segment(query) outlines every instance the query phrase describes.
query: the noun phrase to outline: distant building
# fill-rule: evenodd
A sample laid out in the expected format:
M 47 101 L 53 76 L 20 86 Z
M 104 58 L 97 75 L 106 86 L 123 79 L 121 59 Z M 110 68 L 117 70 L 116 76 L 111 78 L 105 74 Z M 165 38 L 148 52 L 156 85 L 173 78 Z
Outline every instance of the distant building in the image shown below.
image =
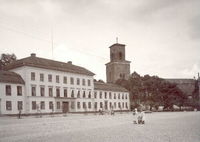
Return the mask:
M 192 98 L 192 94 L 195 88 L 195 80 L 193 79 L 164 79 L 171 83 L 173 83 L 177 84 L 177 87 L 185 93 L 188 97 L 188 98 Z
M 22 114 L 50 113 L 56 113 L 79 112 L 95 112 L 101 110 L 110 111 L 108 110 L 122 111 L 126 111 L 130 109 L 129 92 L 124 88 L 114 84 L 110 84 L 104 83 L 94 82 L 94 73 L 82 67 L 74 65 L 70 62 L 66 63 L 42 58 L 36 57 L 36 54 L 31 54 L 31 56 L 26 58 L 21 59 L 14 62 L 4 68 L 5 71 L 0 71 L 0 114 L 17 114 L 21 110 Z

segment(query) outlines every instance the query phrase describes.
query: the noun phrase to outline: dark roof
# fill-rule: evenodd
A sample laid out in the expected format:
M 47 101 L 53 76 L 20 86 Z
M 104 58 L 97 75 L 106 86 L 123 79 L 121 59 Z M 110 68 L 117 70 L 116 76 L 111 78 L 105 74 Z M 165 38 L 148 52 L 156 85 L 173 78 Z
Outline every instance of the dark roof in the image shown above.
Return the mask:
M 189 96 L 192 95 L 193 92 L 195 88 L 195 80 L 193 79 L 164 79 L 171 83 L 174 83 L 178 85 L 176 86 Z
M 7 71 L 0 71 L 0 82 L 7 83 L 21 84 L 25 84 L 24 80 L 22 78 L 19 74 L 13 72 Z
M 121 86 L 115 84 L 109 83 L 94 82 L 94 90 L 102 90 L 109 91 L 124 92 L 129 92 L 129 91 Z
M 125 46 L 125 44 L 122 44 L 116 43 L 112 45 L 108 48 L 110 48 L 114 46 Z
M 54 70 L 67 72 L 80 74 L 92 76 L 95 75 L 94 73 L 82 67 L 73 65 L 71 62 L 65 63 L 66 62 L 61 62 L 48 59 L 40 58 L 35 56 L 35 54 L 31 54 L 31 56 L 29 57 L 18 60 L 8 65 L 3 69 L 8 70 L 23 66 L 28 66 L 42 68 L 46 69 L 50 69 Z

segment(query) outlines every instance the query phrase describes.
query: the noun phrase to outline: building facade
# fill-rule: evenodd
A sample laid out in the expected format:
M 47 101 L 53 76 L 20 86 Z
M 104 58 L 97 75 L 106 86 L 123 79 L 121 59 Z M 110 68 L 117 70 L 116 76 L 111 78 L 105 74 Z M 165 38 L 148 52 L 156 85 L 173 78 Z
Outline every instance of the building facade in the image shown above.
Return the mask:
M 32 56 L 25 58 L 21 59 L 14 62 L 4 68 L 5 71 L 1 71 L 0 88 L 1 93 L 0 96 L 0 114 L 18 114 L 19 110 L 24 114 L 49 113 L 56 113 L 79 112 L 95 112 L 101 110 L 107 110 L 126 111 L 130 109 L 129 92 L 125 89 L 121 87 L 114 84 L 109 84 L 105 83 L 101 84 L 97 82 L 95 82 L 93 77 L 95 74 L 88 70 L 82 67 L 73 65 L 72 62 L 65 63 L 47 59 L 36 57 L 35 53 L 30 55 Z

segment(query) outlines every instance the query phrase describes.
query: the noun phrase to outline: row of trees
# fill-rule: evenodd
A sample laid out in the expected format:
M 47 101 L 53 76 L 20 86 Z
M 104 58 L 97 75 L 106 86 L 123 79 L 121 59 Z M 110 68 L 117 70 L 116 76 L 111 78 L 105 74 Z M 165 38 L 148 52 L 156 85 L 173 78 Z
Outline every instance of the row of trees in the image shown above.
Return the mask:
M 117 80 L 117 82 L 116 83 L 124 87 L 128 90 L 130 91 L 131 100 L 133 105 L 131 106 L 133 107 L 137 107 L 141 104 L 145 106 L 149 106 L 151 111 L 152 109 L 153 108 L 158 109 L 159 106 L 164 106 L 164 109 L 168 109 L 169 110 L 173 109 L 173 105 L 176 105 L 180 107 L 184 106 L 187 102 L 188 104 L 187 96 L 174 84 L 167 82 L 167 81 L 156 76 L 148 76 L 150 75 L 140 76 L 138 73 L 134 72 L 128 80 L 121 79 Z

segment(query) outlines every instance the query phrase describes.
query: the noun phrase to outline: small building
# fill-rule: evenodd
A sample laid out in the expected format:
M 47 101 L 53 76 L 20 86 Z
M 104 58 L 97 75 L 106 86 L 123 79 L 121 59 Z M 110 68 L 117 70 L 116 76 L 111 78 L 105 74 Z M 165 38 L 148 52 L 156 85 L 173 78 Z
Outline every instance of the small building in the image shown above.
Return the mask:
M 195 80 L 193 79 L 180 79 L 176 78 L 178 79 L 164 79 L 167 81 L 171 83 L 172 83 L 176 84 L 179 89 L 183 91 L 181 92 L 183 92 L 187 95 L 189 99 L 192 98 L 192 94 L 195 88 Z

